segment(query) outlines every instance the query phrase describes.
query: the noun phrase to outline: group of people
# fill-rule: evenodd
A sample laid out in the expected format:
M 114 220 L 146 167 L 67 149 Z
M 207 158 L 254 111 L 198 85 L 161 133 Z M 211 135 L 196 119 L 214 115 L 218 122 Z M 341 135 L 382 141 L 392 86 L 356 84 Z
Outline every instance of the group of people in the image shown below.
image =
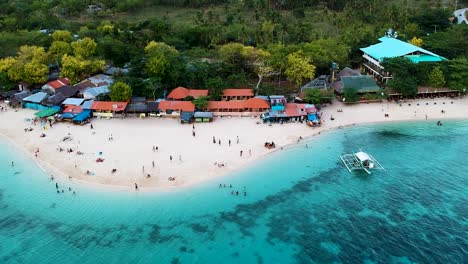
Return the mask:
M 213 144 L 219 143 L 217 144 L 221 145 L 221 141 L 219 138 L 217 142 L 215 136 L 213 136 L 213 142 L 212 140 Z M 238 145 L 240 141 L 238 135 L 236 138 L 236 142 Z M 228 143 L 228 145 L 231 146 L 231 141 L 229 138 Z
M 55 184 L 57 194 L 63 193 L 65 192 L 64 189 L 59 190 L 59 186 L 57 182 Z M 74 190 L 73 192 L 71 187 L 68 187 L 68 191 L 73 193 L 74 196 L 76 193 Z M 51 175 L 51 181 L 54 181 L 54 177 L 55 176 Z
M 220 182 L 219 187 L 220 188 L 230 188 L 231 190 L 233 187 L 233 185 L 231 184 L 229 184 L 229 187 L 226 186 L 228 185 L 224 184 L 221 184 Z M 237 191 L 232 190 L 231 192 L 231 196 L 232 195 L 240 196 L 239 195 L 240 192 L 236 190 Z M 246 188 L 244 185 L 243 190 L 243 195 L 246 196 L 247 196 Z

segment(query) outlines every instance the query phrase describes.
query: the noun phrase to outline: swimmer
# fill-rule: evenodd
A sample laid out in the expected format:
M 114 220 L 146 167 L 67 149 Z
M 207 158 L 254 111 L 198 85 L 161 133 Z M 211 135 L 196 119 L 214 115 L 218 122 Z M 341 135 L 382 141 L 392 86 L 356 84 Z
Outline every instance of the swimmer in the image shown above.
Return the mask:
M 69 189 L 69 191 L 73 190 L 70 188 L 72 187 L 67 188 Z
M 56 183 L 56 189 L 58 189 L 58 183 Z

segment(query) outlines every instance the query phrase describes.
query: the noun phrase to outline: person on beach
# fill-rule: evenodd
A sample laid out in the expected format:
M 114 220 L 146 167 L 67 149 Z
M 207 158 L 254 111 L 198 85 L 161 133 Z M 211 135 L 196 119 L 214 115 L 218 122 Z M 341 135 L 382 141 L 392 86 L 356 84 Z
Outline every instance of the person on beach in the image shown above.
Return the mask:
M 249 150 L 249 156 L 251 157 L 252 156 L 252 152 L 250 148 Z
M 182 162 L 182 158 L 180 154 L 179 157 L 179 162 Z
M 134 183 L 135 187 L 135 190 L 138 190 L 138 186 L 137 183 Z
M 14 161 L 12 161 L 11 164 L 12 167 L 14 167 Z
M 219 144 L 220 145 L 221 145 L 221 141 L 220 138 L 218 142 Z
M 231 145 L 231 141 L 230 138 L 228 142 L 230 148 Z
M 192 131 L 192 136 L 195 137 L 196 135 L 195 131 Z
M 241 158 L 243 154 L 243 150 L 240 150 L 240 156 Z
M 170 160 L 172 163 L 172 159 L 173 159 L 171 154 L 170 156 Z
M 156 149 L 156 150 L 157 152 L 159 148 L 158 147 L 157 145 L 155 149 Z
M 239 144 L 239 136 L 237 136 L 236 139 L 237 144 Z
M 213 144 L 216 144 L 216 140 L 214 136 L 213 137 Z
M 142 166 L 142 170 L 143 174 L 145 170 L 144 167 L 145 166 Z
M 195 125 L 193 123 L 193 129 L 195 129 Z
M 90 124 L 90 129 L 94 129 L 93 124 Z
M 155 152 L 155 146 L 152 147 L 153 152 Z
M 155 162 L 153 160 L 152 162 L 152 166 L 154 169 L 155 166 Z

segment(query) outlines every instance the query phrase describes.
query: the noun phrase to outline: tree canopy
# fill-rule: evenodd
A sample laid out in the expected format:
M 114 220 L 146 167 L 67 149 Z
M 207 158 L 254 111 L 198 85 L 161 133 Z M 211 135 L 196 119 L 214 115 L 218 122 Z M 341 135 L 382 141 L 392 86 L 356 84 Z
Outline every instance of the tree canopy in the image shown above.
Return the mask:
M 124 102 L 129 101 L 129 100 L 132 96 L 132 91 L 131 87 L 127 84 L 122 82 L 116 82 L 111 85 L 109 89 L 110 91 L 109 95 L 112 101 L 120 102 Z

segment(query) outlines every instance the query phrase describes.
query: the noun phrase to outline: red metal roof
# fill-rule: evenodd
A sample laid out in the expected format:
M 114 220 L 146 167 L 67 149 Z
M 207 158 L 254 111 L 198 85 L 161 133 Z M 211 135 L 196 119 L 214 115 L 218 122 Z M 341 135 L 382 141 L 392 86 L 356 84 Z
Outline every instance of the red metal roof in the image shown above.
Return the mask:
M 189 101 L 160 101 L 159 104 L 158 108 L 162 111 L 171 110 L 178 110 L 188 112 L 193 112 L 195 111 L 195 107 L 193 103 Z
M 309 113 L 315 113 L 317 112 L 317 108 L 312 104 L 296 104 L 296 108 L 300 110 L 302 110 L 302 112 L 304 112 L 308 114 Z
M 96 101 L 91 105 L 90 109 L 94 110 L 109 111 L 124 111 L 128 103 L 126 102 L 114 102 L 100 101 Z
M 70 105 L 66 107 L 63 111 L 63 113 L 70 113 L 77 114 L 82 112 L 84 110 L 81 107 L 81 106 Z
M 207 107 L 208 110 L 219 109 L 244 109 L 244 105 L 245 101 L 209 101 Z
M 168 99 L 172 99 L 179 100 L 184 98 L 188 96 L 193 96 L 191 97 L 197 98 L 203 96 L 207 96 L 208 94 L 208 90 L 201 90 L 189 89 L 182 87 L 178 87 L 171 91 L 167 97 Z
M 294 103 L 287 103 L 285 107 L 286 116 L 291 117 L 300 116 L 304 114 L 299 113 L 299 111 L 297 109 L 297 105 Z
M 246 100 L 244 104 L 244 108 L 255 109 L 263 109 L 270 108 L 270 104 L 266 101 L 262 99 L 258 98 L 251 98 L 247 100 Z
M 61 78 L 54 81 L 48 82 L 47 85 L 48 85 L 54 89 L 57 89 L 70 84 L 69 79 L 67 78 Z
M 224 89 L 223 92 L 223 96 L 253 96 L 253 90 L 251 89 Z

